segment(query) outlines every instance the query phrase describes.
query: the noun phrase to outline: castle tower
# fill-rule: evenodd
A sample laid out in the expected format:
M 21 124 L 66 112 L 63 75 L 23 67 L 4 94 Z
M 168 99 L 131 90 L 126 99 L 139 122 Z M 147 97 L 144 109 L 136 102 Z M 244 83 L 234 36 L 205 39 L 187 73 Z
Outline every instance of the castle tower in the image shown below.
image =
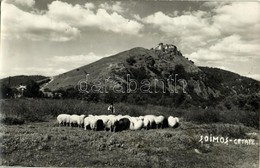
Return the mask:
M 164 47 L 163 43 L 159 43 L 158 46 L 158 50 L 163 50 L 164 48 Z

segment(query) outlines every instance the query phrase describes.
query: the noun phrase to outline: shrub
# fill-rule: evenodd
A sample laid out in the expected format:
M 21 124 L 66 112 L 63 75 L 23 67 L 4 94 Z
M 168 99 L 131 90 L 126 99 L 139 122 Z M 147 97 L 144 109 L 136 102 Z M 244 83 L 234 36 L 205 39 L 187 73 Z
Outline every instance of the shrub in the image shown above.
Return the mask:
M 130 57 L 126 59 L 126 60 L 129 65 L 132 65 L 136 63 L 136 61 L 133 56 Z
M 24 124 L 25 121 L 23 119 L 14 117 L 6 117 L 1 119 L 1 123 L 8 125 L 19 125 Z
M 39 83 L 38 85 L 35 81 L 31 80 L 29 81 L 28 81 L 26 85 L 28 87 L 25 89 L 24 96 L 27 97 L 39 97 L 40 95 L 39 88 L 40 90 Z
M 220 135 L 228 137 L 237 138 L 242 138 L 246 137 L 246 128 L 242 125 L 223 124 L 220 124 L 216 125 L 212 125 L 211 133 L 216 135 Z
M 14 94 L 12 88 L 9 87 L 9 86 L 2 84 L 0 84 L 0 98 L 4 98 L 3 99 L 7 98 L 11 98 L 13 95 Z
M 219 122 L 220 120 L 220 116 L 219 111 L 215 110 L 216 109 L 210 108 L 206 109 L 206 110 L 198 108 L 194 108 L 190 110 L 187 110 L 185 114 L 184 113 L 184 118 L 188 121 L 194 121 L 200 123 L 210 123 Z
M 183 79 L 187 79 L 188 74 L 187 73 L 185 70 L 184 66 L 180 64 L 179 64 L 177 65 L 176 65 L 174 70 L 174 74 L 178 74 L 178 78 Z
M 127 105 L 123 103 L 120 103 L 115 105 L 117 115 L 118 114 L 127 115 L 134 116 L 138 116 L 143 115 L 144 107 L 135 105 Z

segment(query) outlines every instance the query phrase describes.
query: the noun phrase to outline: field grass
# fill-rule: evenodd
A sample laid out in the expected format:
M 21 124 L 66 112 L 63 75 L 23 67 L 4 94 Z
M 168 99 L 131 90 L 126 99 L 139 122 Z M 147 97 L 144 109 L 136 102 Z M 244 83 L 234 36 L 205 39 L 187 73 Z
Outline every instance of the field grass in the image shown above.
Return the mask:
M 208 121 L 198 123 L 198 120 L 192 121 L 192 118 L 187 118 L 187 114 L 192 112 L 183 110 L 151 105 L 143 106 L 130 105 L 122 103 L 115 104 L 117 114 L 126 114 L 134 116 L 149 114 L 160 114 L 171 115 L 180 117 L 180 126 L 175 129 L 159 129 L 132 131 L 126 131 L 115 133 L 101 131 L 97 132 L 93 131 L 85 131 L 79 128 L 59 127 L 56 122 L 56 116 L 61 113 L 76 114 L 108 114 L 106 109 L 108 105 L 100 103 L 95 104 L 77 100 L 19 99 L 15 100 L 1 100 L 1 115 L 2 121 L 0 135 L 0 146 L 1 152 L 0 161 L 1 165 L 10 166 L 45 166 L 82 167 L 88 166 L 103 167 L 217 167 L 242 167 L 246 168 L 251 167 L 258 167 L 259 163 L 259 145 L 237 145 L 231 142 L 227 144 L 209 142 L 201 144 L 199 141 L 201 135 L 205 136 L 210 135 L 234 139 L 239 138 L 244 139 L 253 138 L 258 142 L 258 137 L 249 137 L 246 133 L 259 132 L 254 128 L 245 126 L 239 123 L 233 124 Z
M 109 104 L 101 103 L 96 103 L 73 99 L 66 99 L 62 100 L 56 99 L 9 99 L 5 100 L 0 100 L 0 104 L 1 114 L 0 118 L 3 123 L 10 124 L 20 124 L 28 122 L 36 122 L 47 121 L 55 117 L 59 114 L 63 113 L 70 114 L 109 114 L 107 110 Z M 198 124 L 220 123 L 239 124 L 244 124 L 242 125 L 253 127 L 257 129 L 259 128 L 259 122 L 257 113 L 255 112 L 236 110 L 221 110 L 213 108 L 203 109 L 194 107 L 187 109 L 182 109 L 170 107 L 158 106 L 148 104 L 143 106 L 123 103 L 116 103 L 115 106 L 116 110 L 116 114 L 129 115 L 134 116 L 147 115 L 145 114 L 163 115 L 167 116 L 171 115 L 181 117 L 186 121 L 190 121 L 195 122 Z
M 227 145 L 218 143 L 208 143 L 203 145 L 199 143 L 199 135 L 207 135 L 209 132 L 216 136 L 219 134 L 208 128 L 218 129 L 218 125 L 198 125 L 188 122 L 183 122 L 179 128 L 175 129 L 162 129 L 150 130 L 126 131 L 115 133 L 101 131 L 97 132 L 93 131 L 85 131 L 79 128 L 57 127 L 55 119 L 48 122 L 40 122 L 30 123 L 18 126 L 11 125 L 7 126 L 2 125 L 1 140 L 1 150 L 2 148 L 1 159 L 2 165 L 15 166 L 44 166 L 83 167 L 87 166 L 106 167 L 217 167 L 242 167 L 249 168 L 246 166 L 254 167 L 258 167 L 258 154 L 259 150 L 258 146 L 246 145 L 236 145 L 232 143 Z M 201 153 L 196 153 L 194 149 L 198 149 Z
M 2 118 L 5 122 L 5 118 L 8 118 L 7 123 L 8 125 L 8 121 L 12 121 L 15 119 L 23 121 L 23 123 L 28 122 L 32 122 L 47 121 L 55 117 L 59 114 L 63 113 L 68 114 L 87 114 L 85 115 L 92 114 L 110 114 L 107 110 L 109 104 L 99 103 L 94 103 L 85 101 L 68 99 L 63 100 L 39 99 L 15 99 L 11 100 L 0 100 L 1 108 L 1 112 Z M 123 103 L 118 103 L 114 105 L 116 109 L 116 114 L 129 115 L 134 116 L 138 116 L 148 114 L 154 114 L 158 115 L 161 114 L 168 115 L 172 115 L 176 116 L 174 111 L 170 108 L 159 106 L 155 106 L 151 105 L 143 106 L 132 105 Z M 12 118 L 13 120 L 9 119 Z

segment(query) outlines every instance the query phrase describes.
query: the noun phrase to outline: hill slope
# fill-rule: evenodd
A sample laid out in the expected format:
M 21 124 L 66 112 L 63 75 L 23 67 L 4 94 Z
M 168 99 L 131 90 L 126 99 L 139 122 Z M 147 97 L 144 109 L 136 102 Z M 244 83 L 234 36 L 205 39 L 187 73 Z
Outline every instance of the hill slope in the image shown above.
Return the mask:
M 35 82 L 40 81 L 41 81 L 47 78 L 47 77 L 39 75 L 29 75 L 31 76 L 23 75 L 17 75 L 19 76 L 14 76 L 1 79 L 0 78 L 0 83 L 1 85 L 5 85 L 14 88 L 14 87 L 18 87 L 21 84 L 25 85 L 29 81 L 31 80 Z
M 201 101 L 207 101 L 207 102 L 219 100 L 227 96 L 237 95 L 241 94 L 245 95 L 260 94 L 260 82 L 249 78 L 243 77 L 237 74 L 227 71 L 215 68 L 202 67 L 198 67 L 190 60 L 186 58 L 177 50 L 172 50 L 164 51 L 156 49 L 147 49 L 138 47 L 117 54 L 109 57 L 106 57 L 95 62 L 75 69 L 53 77 L 53 80 L 44 87 L 53 91 L 58 90 L 65 90 L 75 88 L 78 86 L 78 82 L 82 80 L 86 80 L 86 74 L 88 74 L 87 80 L 91 85 L 97 81 L 103 86 L 108 85 L 112 87 L 120 84 L 126 85 L 127 81 L 127 75 L 141 83 L 145 79 L 149 80 L 153 85 L 150 87 L 157 87 L 161 89 L 165 86 L 168 93 L 172 87 L 173 88 L 178 91 L 179 95 L 185 90 L 187 94 L 181 95 L 183 100 L 188 100 L 192 102 Z M 170 76 L 173 76 L 178 73 L 178 79 L 176 79 L 177 86 L 171 83 L 167 83 Z M 154 81 L 157 79 L 161 79 L 166 82 L 165 85 L 159 83 L 155 86 Z M 181 85 L 181 80 L 186 80 L 186 85 Z M 166 94 L 166 96 L 170 96 L 173 94 Z
M 212 84 L 214 81 L 214 83 L 213 87 L 217 88 L 221 90 L 222 90 L 223 94 L 227 96 L 229 95 L 236 94 L 247 94 L 245 95 L 254 94 L 260 93 L 260 82 L 256 80 L 246 77 L 240 75 L 235 73 L 217 68 L 201 67 L 199 67 L 207 76 L 209 78 L 212 80 Z
M 132 71 L 129 69 L 138 69 L 141 67 L 145 67 L 145 69 L 149 71 L 153 76 L 159 76 L 153 70 L 160 73 L 164 71 L 174 70 L 175 66 L 179 64 L 184 65 L 186 72 L 200 72 L 201 70 L 192 63 L 182 56 L 178 55 L 172 55 L 172 53 L 163 54 L 154 50 L 149 50 L 144 48 L 138 47 L 139 48 L 134 48 L 109 57 L 103 58 L 93 63 L 83 66 L 62 74 L 55 76 L 53 81 L 46 86 L 48 88 L 52 90 L 56 90 L 61 88 L 66 89 L 75 86 L 80 79 L 85 79 L 87 72 L 89 75 L 89 80 L 92 81 L 96 79 L 104 79 L 114 75 L 118 72 L 119 73 L 123 72 L 125 73 Z

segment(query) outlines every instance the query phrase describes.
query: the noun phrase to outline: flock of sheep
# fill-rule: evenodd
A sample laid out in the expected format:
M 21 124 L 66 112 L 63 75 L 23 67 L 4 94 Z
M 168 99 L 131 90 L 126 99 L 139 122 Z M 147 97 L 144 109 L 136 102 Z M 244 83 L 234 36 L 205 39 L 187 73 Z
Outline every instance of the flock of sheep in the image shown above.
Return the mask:
M 146 129 L 164 128 L 169 127 L 174 128 L 178 127 L 179 123 L 179 118 L 171 116 L 167 117 L 161 115 L 159 116 L 152 115 L 148 115 L 136 117 L 132 117 L 128 115 L 87 115 L 89 116 L 83 115 L 77 115 L 61 114 L 57 116 L 57 119 L 59 126 L 66 126 L 75 127 L 75 126 L 84 128 L 86 130 L 93 130 L 97 131 L 104 130 L 114 132 L 116 132 L 129 129 L 132 130 L 139 130 L 143 128 Z

